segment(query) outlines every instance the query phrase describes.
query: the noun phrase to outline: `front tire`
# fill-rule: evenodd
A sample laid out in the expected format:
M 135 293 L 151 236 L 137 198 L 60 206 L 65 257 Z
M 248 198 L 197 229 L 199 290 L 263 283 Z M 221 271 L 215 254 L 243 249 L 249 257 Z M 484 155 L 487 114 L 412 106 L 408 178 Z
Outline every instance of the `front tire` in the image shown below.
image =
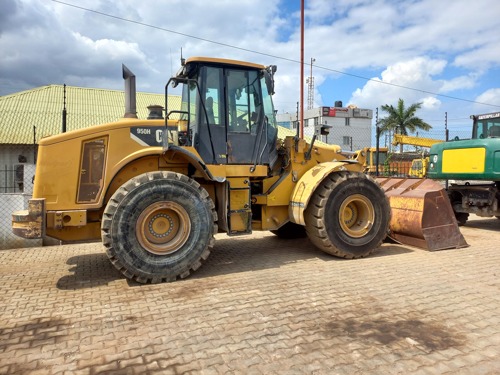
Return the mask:
M 339 257 L 353 259 L 367 256 L 380 246 L 387 235 L 390 217 L 390 207 L 387 199 L 381 187 L 371 178 L 362 173 L 354 172 L 335 172 L 326 177 L 314 192 L 305 212 L 305 221 L 307 234 L 315 246 L 325 252 Z
M 209 255 L 214 242 L 214 234 L 217 233 L 216 216 L 214 205 L 206 190 L 195 181 L 184 175 L 172 172 L 152 172 L 137 176 L 120 187 L 110 199 L 104 212 L 101 230 L 103 243 L 109 258 L 115 267 L 127 277 L 141 283 L 169 281 L 187 277 L 192 271 L 196 270 Z

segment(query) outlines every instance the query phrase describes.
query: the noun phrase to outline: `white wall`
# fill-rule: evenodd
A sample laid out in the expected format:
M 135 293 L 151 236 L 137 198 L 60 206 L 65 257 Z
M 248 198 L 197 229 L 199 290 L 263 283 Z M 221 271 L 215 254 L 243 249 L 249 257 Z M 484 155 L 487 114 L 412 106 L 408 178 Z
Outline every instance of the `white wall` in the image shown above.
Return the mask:
M 315 129 L 314 125 L 317 121 L 319 124 L 331 126 L 329 136 L 321 136 L 321 141 L 331 144 L 339 145 L 344 151 L 354 151 L 368 146 L 372 146 L 372 119 L 373 113 L 370 109 L 348 108 L 336 108 L 336 112 L 334 116 L 324 116 L 321 107 L 304 111 L 304 135 L 313 137 Z M 277 122 L 296 122 L 297 115 L 289 113 L 277 114 Z M 352 139 L 352 147 L 350 140 L 348 144 L 344 144 L 344 137 Z

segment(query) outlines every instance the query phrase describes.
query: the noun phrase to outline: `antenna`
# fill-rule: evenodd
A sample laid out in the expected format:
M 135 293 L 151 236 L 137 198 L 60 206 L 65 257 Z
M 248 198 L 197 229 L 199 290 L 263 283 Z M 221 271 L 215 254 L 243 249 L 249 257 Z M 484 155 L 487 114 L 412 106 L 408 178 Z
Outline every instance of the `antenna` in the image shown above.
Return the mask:
M 308 85 L 308 104 L 307 109 L 312 109 L 314 106 L 314 83 L 313 68 L 313 64 L 315 61 L 315 59 L 311 57 L 310 70 L 310 77 L 307 78 L 306 82 Z

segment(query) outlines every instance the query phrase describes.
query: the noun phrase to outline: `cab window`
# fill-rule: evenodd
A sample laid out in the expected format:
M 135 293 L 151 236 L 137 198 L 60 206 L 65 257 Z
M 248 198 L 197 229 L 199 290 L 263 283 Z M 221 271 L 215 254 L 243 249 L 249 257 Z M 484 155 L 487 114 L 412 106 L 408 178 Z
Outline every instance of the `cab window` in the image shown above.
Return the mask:
M 251 126 L 256 119 L 256 102 L 259 102 L 257 93 L 259 92 L 257 72 L 253 71 L 246 71 L 230 70 L 227 72 L 228 112 L 229 125 L 228 132 L 246 133 L 250 132 Z

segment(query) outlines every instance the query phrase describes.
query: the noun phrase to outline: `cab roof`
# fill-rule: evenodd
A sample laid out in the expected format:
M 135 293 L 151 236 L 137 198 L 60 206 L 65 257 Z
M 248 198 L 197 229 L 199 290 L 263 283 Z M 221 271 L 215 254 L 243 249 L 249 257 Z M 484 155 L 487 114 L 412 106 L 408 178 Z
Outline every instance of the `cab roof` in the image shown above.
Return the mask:
M 191 57 L 186 60 L 186 64 L 197 62 L 206 63 L 211 63 L 229 65 L 259 69 L 259 70 L 266 69 L 264 65 L 248 62 L 236 60 L 218 58 L 206 57 Z

